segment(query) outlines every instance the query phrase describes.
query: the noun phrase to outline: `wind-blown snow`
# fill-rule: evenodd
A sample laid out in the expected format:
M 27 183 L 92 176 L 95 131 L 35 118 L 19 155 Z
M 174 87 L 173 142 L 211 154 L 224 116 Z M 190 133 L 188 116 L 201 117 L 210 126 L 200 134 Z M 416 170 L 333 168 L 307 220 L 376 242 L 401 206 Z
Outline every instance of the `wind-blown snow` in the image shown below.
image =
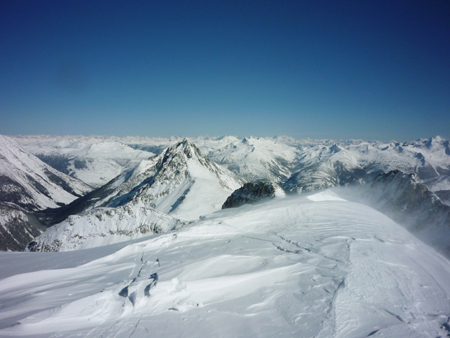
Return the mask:
M 339 192 L 289 197 L 217 212 L 200 221 L 167 234 L 157 235 L 132 243 L 113 253 L 109 246 L 70 253 L 50 254 L 42 270 L 22 271 L 7 276 L 8 264 L 17 265 L 22 260 L 41 262 L 44 254 L 0 253 L 0 260 L 4 265 L 0 282 L 0 336 L 5 337 L 163 337 L 381 337 L 443 337 L 449 333 L 450 297 L 450 265 L 448 261 L 381 213 L 361 204 L 338 199 Z M 70 261 L 70 268 L 51 268 L 64 266 L 60 260 Z

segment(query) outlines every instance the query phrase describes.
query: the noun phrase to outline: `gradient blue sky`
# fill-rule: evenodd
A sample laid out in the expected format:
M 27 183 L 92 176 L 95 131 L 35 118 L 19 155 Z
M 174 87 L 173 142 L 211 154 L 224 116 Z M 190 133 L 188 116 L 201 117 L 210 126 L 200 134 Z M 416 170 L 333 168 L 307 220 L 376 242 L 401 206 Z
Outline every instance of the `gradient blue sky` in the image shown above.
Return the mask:
M 0 133 L 10 135 L 16 134 L 182 136 L 216 135 L 257 136 L 288 135 L 297 138 L 354 138 L 404 141 L 439 135 L 450 140 L 450 0 L 368 1 L 185 1 L 24 1 L 0 0 Z

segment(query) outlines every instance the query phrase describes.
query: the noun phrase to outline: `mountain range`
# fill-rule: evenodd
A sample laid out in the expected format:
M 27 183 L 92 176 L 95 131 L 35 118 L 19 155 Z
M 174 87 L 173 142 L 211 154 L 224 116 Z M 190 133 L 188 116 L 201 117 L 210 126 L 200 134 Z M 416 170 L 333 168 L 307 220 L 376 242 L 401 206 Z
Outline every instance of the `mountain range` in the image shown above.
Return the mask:
M 312 191 L 329 187 L 368 182 L 381 173 L 386 173 L 392 170 L 399 170 L 406 173 L 416 173 L 423 184 L 442 198 L 445 203 L 450 203 L 446 192 L 450 189 L 450 146 L 448 141 L 439 136 L 434 138 L 422 139 L 411 142 L 399 142 L 393 141 L 386 143 L 377 141 L 347 140 L 296 140 L 286 137 L 262 138 L 251 137 L 239 138 L 232 136 L 208 137 L 187 138 L 196 145 L 203 154 L 214 162 L 223 166 L 248 182 L 270 181 L 280 185 L 289 192 Z M 116 162 L 121 162 L 121 152 L 115 151 L 113 146 L 108 152 L 108 145 L 119 143 L 128 147 L 125 156 L 132 157 L 132 150 L 136 151 L 135 157 L 143 156 L 142 150 L 151 151 L 148 156 L 159 154 L 168 147 L 182 141 L 184 138 L 174 137 L 165 139 L 161 138 L 135 137 L 76 137 L 22 136 L 15 139 L 28 151 L 45 160 L 44 153 L 52 153 L 53 158 L 65 158 L 67 153 L 78 147 L 84 147 L 88 144 L 102 147 L 109 158 L 114 158 Z M 83 168 L 87 172 L 109 172 L 107 165 L 93 169 Z M 90 162 L 88 156 L 78 153 L 78 160 Z M 81 170 L 71 166 L 72 176 L 76 177 Z M 72 146 L 68 149 L 61 146 L 69 138 Z M 110 175 L 109 180 L 116 176 Z

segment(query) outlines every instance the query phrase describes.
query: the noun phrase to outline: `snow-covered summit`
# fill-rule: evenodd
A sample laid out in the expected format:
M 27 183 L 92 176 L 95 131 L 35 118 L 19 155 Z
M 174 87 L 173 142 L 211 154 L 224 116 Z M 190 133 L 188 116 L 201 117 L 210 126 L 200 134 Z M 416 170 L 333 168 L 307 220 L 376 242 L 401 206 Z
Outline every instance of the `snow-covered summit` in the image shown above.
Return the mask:
M 139 199 L 144 201 L 159 211 L 172 214 L 183 219 L 194 219 L 220 209 L 222 204 L 231 192 L 240 187 L 243 182 L 229 171 L 219 166 L 203 155 L 197 147 L 188 140 L 184 140 L 168 148 L 154 160 L 154 166 L 145 166 L 137 171 L 136 168 L 129 172 L 123 174 L 121 179 L 113 183 L 120 191 L 122 185 L 126 183 L 130 178 L 135 177 L 145 168 L 146 178 L 126 194 L 113 196 L 108 202 L 107 206 L 116 206 L 123 205 L 132 200 Z
M 154 235 L 138 241 L 64 253 L 0 253 L 0 316 L 0 337 L 105 337 L 213 337 L 301 337 L 310 338 L 347 337 L 445 337 L 449 334 L 450 294 L 450 266 L 449 261 L 382 214 L 369 207 L 323 191 L 319 196 L 298 195 L 281 199 L 274 199 L 252 206 L 222 210 L 172 232 Z

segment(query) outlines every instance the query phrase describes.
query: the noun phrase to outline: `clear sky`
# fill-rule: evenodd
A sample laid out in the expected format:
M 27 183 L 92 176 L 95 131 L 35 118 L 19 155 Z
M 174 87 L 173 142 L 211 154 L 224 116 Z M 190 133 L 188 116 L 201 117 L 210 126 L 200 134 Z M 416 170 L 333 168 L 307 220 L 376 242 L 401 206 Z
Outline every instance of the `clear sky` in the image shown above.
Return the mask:
M 216 135 L 257 136 L 287 135 L 296 138 L 354 138 L 404 141 L 439 135 L 450 140 L 450 1 L 416 0 L 298 1 L 226 1 L 160 1 L 150 1 L 0 0 L 0 133 L 10 135 L 16 134 L 182 136 Z

